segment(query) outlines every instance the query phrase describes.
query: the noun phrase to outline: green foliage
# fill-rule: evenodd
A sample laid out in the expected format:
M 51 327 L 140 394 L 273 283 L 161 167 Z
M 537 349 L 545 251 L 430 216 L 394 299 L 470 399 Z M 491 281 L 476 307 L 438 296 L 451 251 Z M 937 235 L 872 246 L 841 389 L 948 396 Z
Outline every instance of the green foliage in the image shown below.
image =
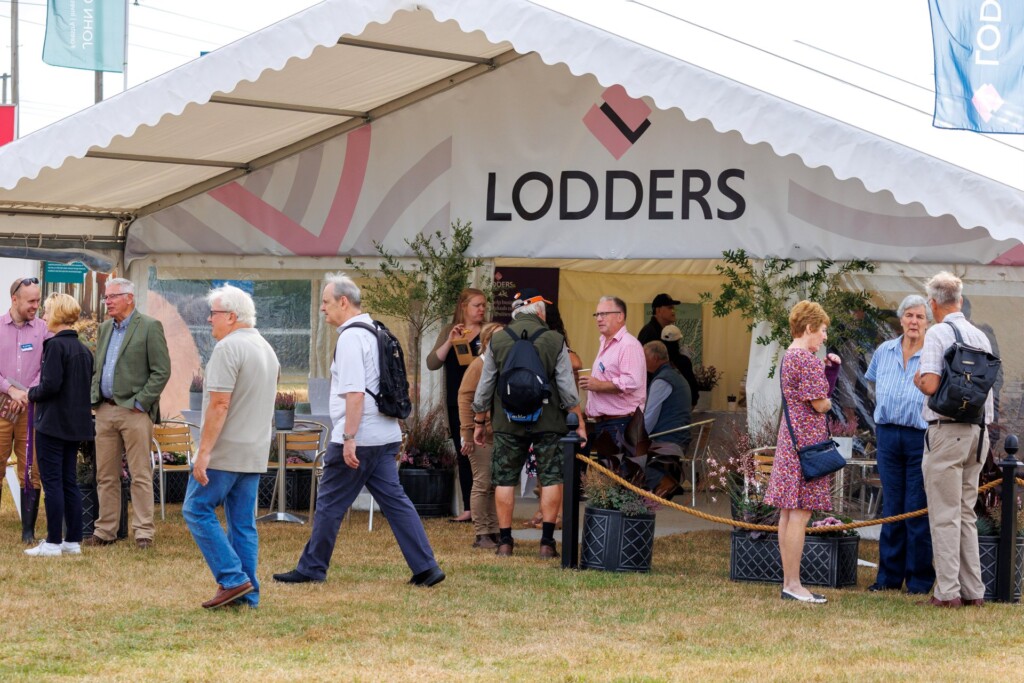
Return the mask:
M 450 470 L 454 468 L 456 458 L 448 427 L 446 410 L 444 406 L 437 404 L 425 412 L 409 429 L 405 436 L 405 443 L 400 456 L 400 467 Z
M 407 356 L 411 362 L 411 370 L 413 397 L 418 396 L 421 358 L 420 348 L 423 335 L 428 329 L 452 317 L 461 291 L 469 285 L 472 270 L 483 265 L 482 259 L 466 257 L 466 253 L 472 244 L 472 224 L 468 221 L 464 223 L 457 219 L 452 225 L 447 239 L 439 230 L 432 234 L 418 234 L 413 240 L 405 240 L 416 262 L 405 265 L 380 243 L 374 242 L 374 246 L 381 258 L 375 270 L 368 270 L 348 256 L 346 262 L 366 283 L 362 288 L 363 307 L 374 314 L 388 316 L 406 322 L 410 329 L 410 352 Z M 418 401 L 414 400 L 413 422 L 418 418 Z
M 653 505 L 640 495 L 615 483 L 610 479 L 596 471 L 588 471 L 582 475 L 582 491 L 587 500 L 587 505 L 594 508 L 619 511 L 628 516 L 637 516 L 651 513 Z
M 723 251 L 724 265 L 716 265 L 716 271 L 727 279 L 716 298 L 710 291 L 700 294 L 702 303 L 711 303 L 715 317 L 724 317 L 737 310 L 748 320 L 747 329 L 752 330 L 758 323 L 765 322 L 771 326 L 768 334 L 757 337 L 756 343 L 768 347 L 775 341 L 782 349 L 789 345 L 791 338 L 788 319 L 790 307 L 802 298 L 819 303 L 830 316 L 829 347 L 851 343 L 867 343 L 874 340 L 876 322 L 882 319 L 868 292 L 845 290 L 839 284 L 844 275 L 866 272 L 873 273 L 876 265 L 863 259 L 839 263 L 832 260 L 821 260 L 813 271 L 794 272 L 795 259 L 769 258 L 755 264 L 743 249 Z M 768 376 L 773 377 L 778 356 L 777 352 Z
M 295 410 L 296 397 L 294 392 L 290 391 L 280 391 L 276 393 L 274 410 Z

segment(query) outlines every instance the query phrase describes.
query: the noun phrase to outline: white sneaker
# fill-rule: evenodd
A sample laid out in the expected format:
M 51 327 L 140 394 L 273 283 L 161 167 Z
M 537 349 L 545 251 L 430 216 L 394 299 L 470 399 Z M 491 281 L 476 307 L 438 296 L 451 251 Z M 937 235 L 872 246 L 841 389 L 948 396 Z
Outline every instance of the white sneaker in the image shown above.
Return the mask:
M 60 544 L 54 544 L 43 541 L 36 546 L 25 550 L 25 554 L 31 556 L 38 556 L 49 557 L 60 556 L 62 553 Z
M 69 542 L 65 541 L 60 544 L 61 553 L 67 555 L 81 555 L 81 544 L 78 542 Z

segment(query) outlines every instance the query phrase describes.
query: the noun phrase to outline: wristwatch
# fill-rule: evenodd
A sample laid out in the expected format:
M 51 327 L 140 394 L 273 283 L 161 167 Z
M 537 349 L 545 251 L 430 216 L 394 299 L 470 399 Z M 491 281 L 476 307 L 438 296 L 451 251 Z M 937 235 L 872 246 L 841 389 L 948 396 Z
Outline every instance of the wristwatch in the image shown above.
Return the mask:
M 344 433 L 343 432 L 342 437 L 343 442 L 346 441 L 355 440 L 356 436 L 355 434 L 350 434 Z

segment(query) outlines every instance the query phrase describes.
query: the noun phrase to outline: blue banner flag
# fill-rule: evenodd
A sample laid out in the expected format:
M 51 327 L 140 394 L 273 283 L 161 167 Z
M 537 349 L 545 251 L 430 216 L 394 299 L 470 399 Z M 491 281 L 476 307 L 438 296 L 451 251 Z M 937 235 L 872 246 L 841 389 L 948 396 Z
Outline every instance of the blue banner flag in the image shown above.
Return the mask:
M 123 71 L 126 8 L 124 0 L 47 0 L 47 15 L 43 54 L 43 62 L 55 66 L 110 72 L 119 72 Z
M 1020 0 L 929 0 L 934 48 L 935 82 L 935 109 L 933 123 L 934 127 L 970 130 L 987 133 L 1024 133 L 1024 3 Z

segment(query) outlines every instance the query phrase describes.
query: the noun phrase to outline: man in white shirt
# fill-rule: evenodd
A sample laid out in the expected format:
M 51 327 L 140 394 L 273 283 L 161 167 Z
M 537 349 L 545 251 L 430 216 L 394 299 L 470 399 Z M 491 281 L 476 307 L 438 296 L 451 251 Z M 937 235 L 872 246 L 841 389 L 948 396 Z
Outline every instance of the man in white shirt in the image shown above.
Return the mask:
M 957 422 L 930 409 L 926 401 L 921 414 L 927 423 L 922 469 L 928 505 L 936 581 L 933 595 L 928 604 L 939 607 L 983 606 L 985 589 L 981 576 L 975 507 L 981 470 L 989 451 L 987 425 L 993 421 L 993 397 L 990 391 L 985 404 L 984 421 L 981 425 Z M 986 335 L 966 319 L 962 312 L 962 281 L 950 272 L 940 272 L 927 283 L 928 302 L 937 323 L 927 330 L 914 383 L 923 393 L 930 396 L 938 391 L 944 365 L 943 354 L 957 339 L 951 325 L 955 325 L 965 344 L 991 352 L 991 345 Z
M 413 576 L 408 583 L 428 587 L 444 581 L 445 575 L 436 562 L 420 518 L 399 482 L 396 459 L 401 443 L 401 431 L 397 419 L 380 413 L 375 400 L 366 394 L 379 392 L 380 374 L 378 343 L 375 333 L 360 327 L 346 328 L 355 323 L 372 324 L 372 319 L 361 311 L 361 292 L 353 281 L 342 274 L 327 275 L 321 307 L 327 322 L 338 327 L 339 335 L 331 370 L 330 414 L 334 426 L 324 463 L 324 471 L 318 491 L 312 533 L 294 570 L 273 576 L 275 581 L 286 583 L 324 582 L 342 519 L 364 485 L 383 510 Z

